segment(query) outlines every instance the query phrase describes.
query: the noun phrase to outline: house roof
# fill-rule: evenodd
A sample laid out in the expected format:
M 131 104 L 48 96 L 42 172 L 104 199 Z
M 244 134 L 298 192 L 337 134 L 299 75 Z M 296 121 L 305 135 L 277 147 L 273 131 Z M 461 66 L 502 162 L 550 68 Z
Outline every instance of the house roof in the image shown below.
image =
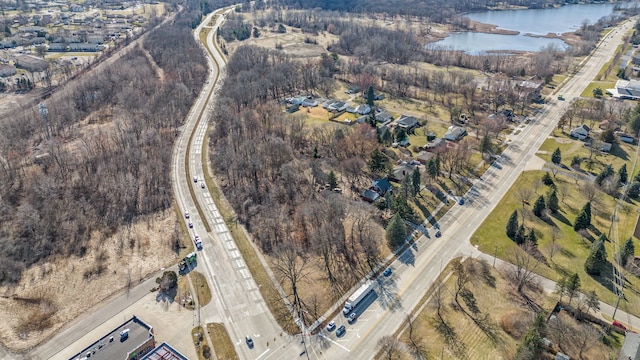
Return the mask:
M 401 181 L 407 176 L 411 174 L 414 170 L 414 166 L 410 165 L 399 165 L 393 168 L 393 180 L 400 181 Z
M 364 200 L 372 202 L 376 201 L 380 196 L 378 193 L 372 190 L 368 189 L 365 189 L 361 195 Z
M 466 130 L 462 127 L 458 126 L 450 126 L 448 132 L 443 136 L 447 139 L 453 139 L 457 140 L 465 134 L 466 134 Z
M 375 180 L 372 183 L 372 187 L 377 187 L 383 194 L 391 188 L 391 184 L 387 178 L 383 178 Z
M 403 128 L 408 129 L 414 127 L 418 124 L 418 119 L 414 118 L 416 117 L 403 115 L 398 119 L 397 124 L 397 125 Z
M 435 154 L 430 152 L 425 151 L 421 151 L 416 157 L 416 161 L 417 160 L 422 163 L 427 163 L 429 160 L 435 156 Z
M 383 111 L 376 114 L 375 113 L 375 118 L 377 122 L 379 122 L 384 123 L 384 122 L 392 120 L 393 118 L 388 112 L 384 111 Z

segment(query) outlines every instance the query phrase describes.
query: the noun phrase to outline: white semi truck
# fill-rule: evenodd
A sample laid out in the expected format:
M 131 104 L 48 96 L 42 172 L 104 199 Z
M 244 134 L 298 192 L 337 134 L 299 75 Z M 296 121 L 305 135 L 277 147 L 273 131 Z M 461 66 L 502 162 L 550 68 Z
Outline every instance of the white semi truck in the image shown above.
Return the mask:
M 348 316 L 358 305 L 374 288 L 374 282 L 368 279 L 364 284 L 349 297 L 344 306 L 343 311 L 343 315 Z

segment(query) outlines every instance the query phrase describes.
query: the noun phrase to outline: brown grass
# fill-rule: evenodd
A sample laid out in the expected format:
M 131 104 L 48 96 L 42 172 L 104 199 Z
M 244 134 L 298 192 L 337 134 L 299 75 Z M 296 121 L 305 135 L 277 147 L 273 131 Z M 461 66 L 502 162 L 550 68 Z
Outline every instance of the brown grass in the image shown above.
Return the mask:
M 220 323 L 210 323 L 206 325 L 211 338 L 216 356 L 218 360 L 235 360 L 239 359 L 237 354 L 233 343 L 224 325 Z

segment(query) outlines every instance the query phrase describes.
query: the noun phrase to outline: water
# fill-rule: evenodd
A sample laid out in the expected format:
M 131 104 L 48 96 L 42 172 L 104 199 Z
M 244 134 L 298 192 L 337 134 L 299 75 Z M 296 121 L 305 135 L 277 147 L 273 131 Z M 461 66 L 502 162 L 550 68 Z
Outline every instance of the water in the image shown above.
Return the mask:
M 525 34 L 544 35 L 551 33 L 557 33 L 572 32 L 579 28 L 585 21 L 591 24 L 595 23 L 598 19 L 611 14 L 615 5 L 611 3 L 597 4 L 567 5 L 559 8 L 494 11 L 489 11 L 468 14 L 467 17 L 475 21 L 495 25 L 502 29 L 519 31 L 519 35 L 488 34 L 472 32 L 456 33 L 434 44 L 475 54 L 490 51 L 539 51 L 543 46 L 554 44 L 563 48 L 567 45 L 561 39 L 533 37 Z

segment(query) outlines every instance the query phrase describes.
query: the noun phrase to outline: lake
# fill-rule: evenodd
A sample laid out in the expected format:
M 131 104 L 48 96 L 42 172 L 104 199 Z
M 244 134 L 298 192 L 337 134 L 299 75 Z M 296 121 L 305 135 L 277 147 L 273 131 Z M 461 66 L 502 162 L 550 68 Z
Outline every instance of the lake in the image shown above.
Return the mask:
M 579 28 L 585 21 L 591 24 L 595 23 L 598 19 L 611 14 L 615 5 L 611 3 L 597 4 L 567 5 L 559 8 L 488 11 L 477 13 L 472 13 L 465 15 L 472 20 L 495 25 L 501 29 L 519 31 L 520 35 L 513 35 L 491 34 L 472 32 L 455 33 L 434 44 L 475 54 L 491 51 L 536 51 L 549 44 L 555 44 L 562 47 L 567 46 L 562 40 L 527 36 L 525 34 L 545 35 L 549 33 L 557 33 L 572 32 Z

